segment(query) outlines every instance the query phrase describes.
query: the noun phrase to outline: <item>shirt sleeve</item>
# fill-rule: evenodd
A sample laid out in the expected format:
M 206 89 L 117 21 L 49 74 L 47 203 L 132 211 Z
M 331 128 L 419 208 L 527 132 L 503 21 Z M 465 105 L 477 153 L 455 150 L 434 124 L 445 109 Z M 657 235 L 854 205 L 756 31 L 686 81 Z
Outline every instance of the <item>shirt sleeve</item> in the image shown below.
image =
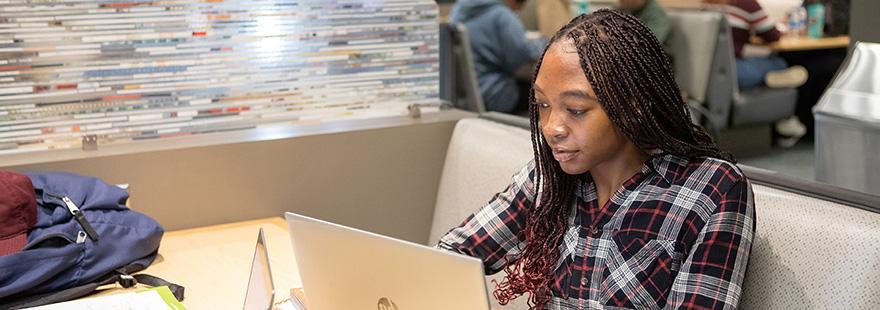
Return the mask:
M 750 26 L 757 36 L 761 37 L 764 41 L 768 43 L 777 41 L 781 38 L 781 34 L 776 27 L 775 22 L 763 9 L 757 1 L 750 0 L 749 7 L 751 16 L 755 19 L 748 21 L 750 22 Z
M 497 194 L 482 208 L 465 219 L 463 223 L 447 232 L 439 241 L 437 247 L 462 254 L 482 259 L 487 274 L 494 274 L 501 270 L 508 264 L 516 260 L 524 244 L 524 238 L 521 233 L 525 226 L 528 210 L 532 208 L 535 200 L 534 179 L 535 170 L 534 164 L 530 163 L 513 176 L 510 185 L 503 191 Z
M 659 5 L 658 8 L 654 9 L 649 12 L 647 12 L 641 16 L 641 20 L 653 33 L 661 44 L 662 45 L 667 39 L 670 31 L 671 25 L 665 11 Z
M 675 309 L 736 309 L 742 290 L 742 284 L 753 240 L 755 224 L 754 203 L 750 185 L 744 178 L 734 183 L 730 189 L 722 194 L 720 204 L 704 226 L 674 282 L 668 299 L 670 308 Z
M 544 38 L 533 40 L 529 40 L 526 36 L 525 30 L 519 18 L 510 10 L 503 10 L 496 25 L 499 37 L 497 41 L 501 47 L 500 52 L 504 54 L 499 56 L 504 70 L 512 74 L 517 71 L 520 67 L 540 58 L 544 46 L 548 41 Z

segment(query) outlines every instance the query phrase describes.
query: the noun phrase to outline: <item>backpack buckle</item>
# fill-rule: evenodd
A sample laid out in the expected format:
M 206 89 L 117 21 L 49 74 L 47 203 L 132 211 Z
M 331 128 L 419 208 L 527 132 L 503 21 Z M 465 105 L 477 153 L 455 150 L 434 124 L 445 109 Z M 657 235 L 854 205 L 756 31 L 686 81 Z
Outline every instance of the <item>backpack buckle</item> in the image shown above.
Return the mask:
M 125 274 L 121 274 L 120 277 L 119 284 L 124 288 L 129 288 L 134 286 L 138 284 L 138 283 L 137 279 L 130 275 Z

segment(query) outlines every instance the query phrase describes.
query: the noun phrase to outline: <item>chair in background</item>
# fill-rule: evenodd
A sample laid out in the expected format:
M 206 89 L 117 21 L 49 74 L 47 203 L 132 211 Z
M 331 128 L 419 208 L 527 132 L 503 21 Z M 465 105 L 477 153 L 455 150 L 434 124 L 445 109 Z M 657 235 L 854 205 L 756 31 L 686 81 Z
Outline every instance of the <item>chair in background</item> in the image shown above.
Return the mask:
M 711 12 L 670 10 L 668 13 L 671 23 L 672 30 L 669 37 L 675 76 L 681 90 L 685 91 L 687 102 L 697 123 L 703 123 L 714 130 L 720 129 L 722 123 L 726 123 L 730 105 L 710 105 L 706 102 L 730 102 L 733 89 L 709 88 L 709 79 L 712 74 L 721 76 L 715 78 L 730 78 L 729 68 L 720 65 L 726 65 L 715 52 L 719 29 L 723 15 Z M 719 83 L 714 86 L 726 86 L 730 83 Z M 700 116 L 706 119 L 701 121 Z
M 672 25 L 672 30 L 670 34 L 675 75 L 681 89 L 687 92 L 689 105 L 694 113 L 697 122 L 707 127 L 717 136 L 720 131 L 724 129 L 754 125 L 769 125 L 793 115 L 797 96 L 796 88 L 770 88 L 762 87 L 741 91 L 737 85 L 735 56 L 730 27 L 722 13 L 714 11 L 684 10 L 672 10 L 668 12 Z
M 445 22 L 439 24 L 440 84 L 440 98 L 451 103 L 455 108 L 481 113 L 486 112 L 477 81 L 472 52 L 466 27 L 462 24 Z

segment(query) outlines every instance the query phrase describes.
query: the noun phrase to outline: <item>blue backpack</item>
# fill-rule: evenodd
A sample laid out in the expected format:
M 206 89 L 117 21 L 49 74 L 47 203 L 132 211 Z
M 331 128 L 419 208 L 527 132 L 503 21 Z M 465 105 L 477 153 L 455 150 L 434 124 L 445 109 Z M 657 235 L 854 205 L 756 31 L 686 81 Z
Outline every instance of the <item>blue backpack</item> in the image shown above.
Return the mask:
M 156 221 L 141 213 L 129 209 L 125 204 L 128 198 L 127 191 L 94 178 L 65 173 L 28 173 L 34 186 L 37 203 L 37 224 L 28 231 L 28 242 L 23 251 L 0 257 L 0 309 L 30 307 L 74 299 L 92 293 L 100 286 L 115 283 L 128 287 L 140 283 L 153 286 L 168 285 L 178 300 L 183 300 L 183 288 L 158 278 L 146 275 L 130 275 L 149 266 L 156 256 L 164 230 Z

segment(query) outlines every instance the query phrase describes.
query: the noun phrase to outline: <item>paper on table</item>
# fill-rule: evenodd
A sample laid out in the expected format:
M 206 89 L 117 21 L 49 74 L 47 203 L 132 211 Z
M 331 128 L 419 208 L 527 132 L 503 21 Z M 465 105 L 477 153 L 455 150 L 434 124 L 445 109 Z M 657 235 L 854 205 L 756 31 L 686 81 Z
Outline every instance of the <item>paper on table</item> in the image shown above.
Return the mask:
M 38 307 L 29 309 L 38 310 L 65 310 L 69 309 L 90 310 L 185 310 L 185 307 L 177 301 L 169 289 L 165 286 L 162 286 L 143 291 L 118 294 L 77 300 Z

